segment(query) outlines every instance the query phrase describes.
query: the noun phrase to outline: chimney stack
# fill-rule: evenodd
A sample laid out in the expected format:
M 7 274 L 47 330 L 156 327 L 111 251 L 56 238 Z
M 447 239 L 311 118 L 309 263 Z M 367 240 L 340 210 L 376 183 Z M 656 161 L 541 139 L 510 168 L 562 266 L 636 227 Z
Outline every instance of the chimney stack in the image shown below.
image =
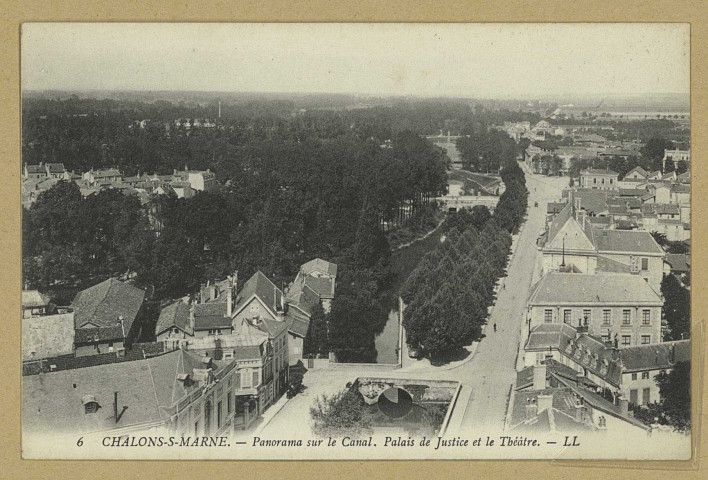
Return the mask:
M 116 423 L 118 423 L 119 419 L 118 412 L 118 392 L 116 391 L 114 391 L 114 418 Z
M 525 408 L 525 420 L 529 420 L 533 418 L 537 415 L 538 411 L 538 407 L 536 401 L 536 399 L 527 398 L 527 402 Z
M 533 390 L 544 390 L 546 387 L 546 382 L 547 366 L 544 364 L 538 364 L 533 366 Z
M 229 275 L 228 279 L 229 281 L 227 285 L 227 316 L 230 318 L 232 314 L 232 309 L 233 291 L 234 287 L 233 286 L 233 281 L 231 277 Z
M 629 416 L 628 415 L 629 407 L 628 409 L 629 402 L 625 397 L 621 396 L 620 396 L 619 400 L 620 414 L 625 417 Z
M 583 384 L 584 375 L 582 373 L 578 372 L 576 375 L 576 385 L 577 387 L 581 387 Z

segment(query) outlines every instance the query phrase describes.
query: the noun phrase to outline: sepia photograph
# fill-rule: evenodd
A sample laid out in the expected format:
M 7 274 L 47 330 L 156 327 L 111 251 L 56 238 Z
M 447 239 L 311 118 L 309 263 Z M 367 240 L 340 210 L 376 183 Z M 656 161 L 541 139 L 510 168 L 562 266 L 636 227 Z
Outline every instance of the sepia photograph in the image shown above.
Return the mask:
M 692 453 L 691 369 L 691 153 L 690 24 L 679 23 L 23 23 L 21 30 L 21 234 L 22 238 L 21 391 L 22 456 L 26 459 L 363 460 L 455 459 L 690 460 Z

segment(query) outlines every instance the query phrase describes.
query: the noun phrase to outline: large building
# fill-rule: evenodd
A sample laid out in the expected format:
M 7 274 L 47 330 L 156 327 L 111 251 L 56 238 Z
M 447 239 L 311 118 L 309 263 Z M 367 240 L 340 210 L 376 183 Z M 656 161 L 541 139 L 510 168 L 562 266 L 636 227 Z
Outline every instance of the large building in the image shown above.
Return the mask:
M 656 242 L 650 233 L 646 231 L 607 229 L 593 227 L 596 218 L 587 217 L 587 211 L 583 208 L 580 199 L 576 199 L 571 195 L 569 201 L 550 222 L 547 229 L 538 241 L 541 252 L 539 258 L 539 272 L 541 276 L 549 272 L 572 271 L 588 274 L 609 274 L 624 273 L 638 276 L 645 279 L 656 292 L 660 292 L 660 287 L 663 276 L 665 252 Z
M 577 375 L 583 383 L 591 385 L 596 389 L 610 393 L 615 404 L 621 396 L 636 405 L 645 405 L 660 401 L 660 393 L 655 378 L 660 373 L 668 373 L 678 362 L 690 362 L 690 340 L 685 340 L 646 345 L 640 345 L 621 348 L 615 347 L 613 340 L 608 342 L 587 333 L 584 328 L 578 329 L 567 324 L 540 324 L 532 330 L 524 346 L 523 360 L 525 368 L 544 364 L 548 365 L 550 360 L 571 369 L 570 379 Z
M 144 312 L 143 303 L 145 295 L 144 291 L 115 279 L 111 278 L 78 293 L 72 303 L 75 322 L 75 352 L 76 356 L 91 355 L 123 349 L 138 337 L 141 329 Z
M 255 415 L 255 401 L 241 394 L 245 390 L 236 360 L 219 361 L 184 350 L 176 350 L 165 354 L 139 360 L 45 373 L 23 377 L 22 394 L 23 411 L 22 420 L 23 434 L 29 437 L 54 434 L 103 437 L 107 434 L 114 436 L 148 432 L 186 437 L 193 436 L 226 435 L 247 420 L 248 415 Z M 255 376 L 250 380 L 260 382 Z
M 606 341 L 617 340 L 620 347 L 657 343 L 661 342 L 661 311 L 663 303 L 662 298 L 640 276 L 627 274 L 614 274 L 600 275 L 573 273 L 550 272 L 533 285 L 527 302 L 527 321 L 530 329 L 545 323 L 562 323 L 572 326 L 587 327 L 589 334 L 602 338 Z
M 583 188 L 605 190 L 616 190 L 619 188 L 618 183 L 619 174 L 611 170 L 599 169 L 588 169 L 580 172 L 580 187 Z

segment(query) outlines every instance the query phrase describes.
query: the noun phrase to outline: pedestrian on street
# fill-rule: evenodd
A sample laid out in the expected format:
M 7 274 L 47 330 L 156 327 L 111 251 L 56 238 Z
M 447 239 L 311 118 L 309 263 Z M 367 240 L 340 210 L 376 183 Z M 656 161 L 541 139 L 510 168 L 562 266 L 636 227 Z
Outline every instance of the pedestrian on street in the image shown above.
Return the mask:
M 495 322 L 493 325 L 494 332 L 496 333 L 497 331 L 497 326 Z

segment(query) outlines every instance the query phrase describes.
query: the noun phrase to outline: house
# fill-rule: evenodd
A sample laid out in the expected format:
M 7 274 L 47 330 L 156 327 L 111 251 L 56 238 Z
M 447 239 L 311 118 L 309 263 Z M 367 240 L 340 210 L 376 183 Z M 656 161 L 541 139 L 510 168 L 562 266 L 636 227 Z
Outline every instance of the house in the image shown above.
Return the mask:
M 580 187 L 584 188 L 604 190 L 618 190 L 618 179 L 619 175 L 617 173 L 610 170 L 596 169 L 588 169 L 580 172 Z
M 63 163 L 47 163 L 45 166 L 47 173 L 48 178 L 62 179 L 66 179 L 64 177 L 66 170 Z
M 169 185 L 178 197 L 176 198 L 190 198 L 194 196 L 195 191 L 191 186 L 191 182 L 177 181 L 172 181 Z
M 58 371 L 22 377 L 23 435 L 30 438 L 55 434 L 81 436 L 98 442 L 109 433 L 114 438 L 138 432 L 158 435 L 195 436 L 226 435 L 234 430 L 238 411 L 235 401 L 237 397 L 237 361 L 222 362 L 184 350 L 176 350 L 164 354 L 135 361 L 107 364 L 78 369 Z M 251 411 L 252 406 L 246 405 L 247 411 Z
M 637 166 L 632 169 L 624 176 L 623 181 L 628 179 L 637 180 L 646 180 L 648 176 L 649 172 L 648 172 L 641 167 Z
M 287 307 L 286 320 L 289 325 L 288 339 L 290 343 L 289 354 L 290 352 L 289 364 L 293 365 L 303 358 L 303 348 L 304 340 L 308 334 L 313 307 L 321 303 L 325 314 L 330 311 L 335 290 L 337 271 L 337 265 L 333 263 L 317 258 L 302 265 L 295 279 L 286 292 L 286 299 Z
M 289 354 L 288 327 L 286 320 L 285 304 L 283 292 L 279 289 L 261 272 L 257 271 L 243 286 L 237 297 L 233 315 L 233 326 L 249 326 L 267 333 L 273 346 L 274 386 L 275 396 L 279 395 L 287 387 Z
M 38 165 L 32 165 L 24 164 L 24 171 L 23 173 L 24 179 L 43 179 L 48 177 L 47 171 L 45 167 L 41 161 Z
M 691 182 L 691 174 L 690 170 L 678 175 L 677 178 L 677 182 L 683 184 L 690 184 Z
M 587 327 L 588 334 L 608 340 L 616 338 L 622 348 L 633 345 L 659 343 L 661 339 L 661 311 L 664 301 L 649 285 L 646 281 L 637 275 L 620 273 L 609 273 L 600 275 L 576 273 L 551 272 L 539 280 L 531 289 L 527 304 L 527 322 L 530 329 L 545 323 L 563 323 L 573 326 Z
M 201 287 L 198 297 L 192 305 L 191 314 L 192 329 L 195 337 L 200 337 L 212 335 L 229 335 L 233 330 L 232 314 L 236 300 L 235 292 L 237 283 L 237 274 L 219 282 L 211 283 L 209 282 Z
M 571 264 L 581 272 L 591 274 L 603 271 L 598 268 L 598 257 L 604 257 L 613 263 L 623 264 L 628 272 L 632 272 L 648 280 L 649 284 L 655 291 L 659 292 L 663 273 L 663 260 L 665 253 L 648 231 L 600 229 L 593 227 L 595 223 L 589 221 L 581 199 L 576 199 L 572 191 L 569 201 L 563 209 L 552 219 L 540 241 L 539 245 L 542 254 L 540 258 L 540 275 L 557 270 Z
M 61 314 L 22 318 L 22 358 L 23 362 L 58 356 L 74 355 L 74 313 Z
M 524 367 L 528 367 L 555 362 L 571 369 L 571 374 L 566 376 L 571 380 L 576 376 L 582 377 L 582 383 L 594 386 L 613 395 L 613 402 L 619 397 L 627 398 L 631 404 L 642 405 L 659 401 L 659 389 L 654 377 L 661 372 L 669 372 L 678 361 L 690 361 L 690 340 L 676 341 L 616 348 L 614 339 L 598 338 L 586 333 L 583 328 L 579 329 L 563 324 L 542 324 L 532 329 L 524 346 Z M 517 387 L 523 386 L 520 382 Z
M 235 394 L 235 401 L 236 417 L 234 423 L 234 428 L 244 430 L 275 401 L 274 381 L 273 346 L 269 339 L 269 335 L 259 329 L 255 329 L 246 324 L 235 330 L 233 334 L 219 337 L 214 336 L 197 338 L 190 340 L 184 344 L 184 348 L 201 356 L 207 356 L 217 360 L 236 362 L 235 372 L 233 378 L 233 387 Z
M 166 347 L 171 350 L 179 348 L 180 345 L 186 338 L 194 336 L 193 322 L 192 320 L 189 306 L 182 300 L 178 300 L 161 309 L 159 317 L 156 324 L 155 332 L 157 341 L 165 343 Z
M 691 254 L 681 254 L 667 253 L 666 258 L 666 262 L 670 268 L 670 273 L 679 276 L 690 273 L 691 258 Z
M 128 346 L 138 337 L 141 329 L 144 312 L 143 303 L 145 295 L 144 291 L 115 279 L 111 278 L 78 293 L 72 303 L 75 322 L 75 352 L 76 356 L 90 355 L 122 349 Z
M 549 359 L 541 364 L 530 366 L 518 372 L 506 420 L 507 430 L 522 433 L 570 433 L 586 431 L 609 431 L 627 433 L 638 432 L 646 435 L 652 429 L 633 417 L 630 412 L 628 399 L 621 397 L 614 399 L 608 398 L 599 387 L 570 368 L 552 359 Z
M 50 298 L 46 295 L 41 293 L 37 290 L 22 290 L 22 319 L 27 318 L 49 314 L 50 304 Z
M 655 378 L 659 373 L 669 373 L 677 362 L 690 362 L 691 358 L 690 340 L 681 340 L 661 343 L 654 345 L 641 345 L 629 347 L 620 351 L 623 368 L 622 375 L 622 395 L 629 399 L 630 404 L 643 405 L 660 401 L 660 393 Z
M 665 149 L 664 155 L 662 159 L 662 171 L 665 171 L 666 165 L 666 161 L 670 160 L 674 162 L 674 164 L 678 163 L 679 161 L 683 161 L 690 165 L 690 150 L 681 150 L 677 148 L 675 150 L 671 150 Z
M 89 186 L 108 184 L 121 181 L 122 179 L 122 174 L 117 169 L 111 168 L 112 169 L 93 170 L 93 169 L 83 174 L 83 179 L 87 182 Z
M 205 171 L 188 170 L 185 165 L 185 171 L 180 171 L 174 170 L 173 177 L 175 181 L 189 183 L 190 187 L 196 191 L 203 191 L 208 192 L 213 191 L 216 187 L 216 175 L 208 169 Z

